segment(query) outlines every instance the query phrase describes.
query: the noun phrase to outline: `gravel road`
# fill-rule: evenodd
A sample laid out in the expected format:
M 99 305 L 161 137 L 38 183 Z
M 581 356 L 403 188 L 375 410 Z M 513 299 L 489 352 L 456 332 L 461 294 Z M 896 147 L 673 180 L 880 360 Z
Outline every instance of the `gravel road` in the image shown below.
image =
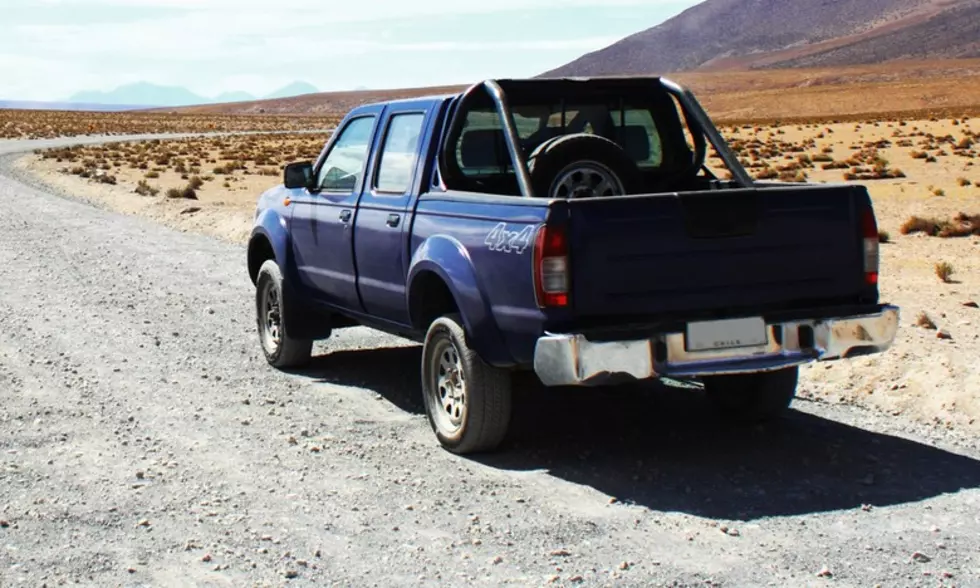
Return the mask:
M 364 329 L 352 329 L 317 347 L 314 366 L 300 374 L 282 374 L 266 366 L 253 327 L 253 293 L 241 248 L 97 209 L 12 179 L 0 161 L 0 586 L 121 585 L 187 586 L 318 585 L 364 586 L 560 585 L 573 586 L 980 586 L 980 444 L 977 439 L 854 407 L 799 401 L 787 421 L 767 428 L 736 431 L 704 416 L 705 404 L 697 391 L 655 386 L 586 391 L 521 388 L 514 438 L 502 453 L 473 459 L 457 457 L 439 449 L 422 414 L 418 367 L 420 347 Z M 32 149 L 40 144 L 5 142 L 0 154 Z

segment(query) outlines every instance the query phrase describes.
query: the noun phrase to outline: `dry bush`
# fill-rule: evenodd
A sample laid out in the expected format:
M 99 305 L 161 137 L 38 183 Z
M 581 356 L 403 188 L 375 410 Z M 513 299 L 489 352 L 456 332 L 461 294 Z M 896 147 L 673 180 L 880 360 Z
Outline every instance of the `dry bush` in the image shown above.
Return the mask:
M 158 188 L 152 186 L 145 180 L 140 180 L 134 192 L 139 195 L 152 197 L 158 195 L 160 191 Z
M 944 261 L 936 264 L 935 267 L 935 272 L 938 278 L 945 283 L 949 283 L 950 280 L 954 272 L 953 266 L 948 262 Z
M 879 230 L 878 237 L 879 243 L 890 243 L 890 235 L 887 231 L 883 230 Z
M 961 177 L 957 179 L 957 182 L 959 186 L 964 187 L 970 186 L 971 183 L 969 179 L 962 177 Z
M 327 129 L 335 127 L 342 116 L 341 112 L 322 115 L 243 115 L 187 114 L 133 112 L 117 113 L 15 110 L 0 110 L 0 139 L 47 139 L 65 136 L 216 132 L 241 131 L 290 131 L 310 129 Z
M 913 216 L 906 220 L 900 228 L 900 232 L 904 235 L 915 233 L 921 233 L 942 238 L 964 237 L 974 235 L 980 236 L 980 214 L 969 215 L 961 212 L 951 219 L 943 220 Z

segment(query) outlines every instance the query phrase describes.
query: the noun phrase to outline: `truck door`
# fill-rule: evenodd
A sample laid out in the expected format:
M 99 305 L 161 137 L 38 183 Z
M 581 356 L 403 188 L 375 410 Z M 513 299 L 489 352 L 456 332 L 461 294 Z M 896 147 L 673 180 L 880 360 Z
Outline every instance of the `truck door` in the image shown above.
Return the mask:
M 297 270 L 301 281 L 312 290 L 315 297 L 336 307 L 358 311 L 362 310 L 357 293 L 353 252 L 353 232 L 356 201 L 361 189 L 372 143 L 381 109 L 375 111 L 365 110 L 348 119 L 336 133 L 316 170 L 318 187 L 311 192 L 304 192 L 303 197 L 293 201 L 291 229 Z
M 381 135 L 361 197 L 358 204 L 354 241 L 358 289 L 366 312 L 373 316 L 402 324 L 410 324 L 406 292 L 406 280 L 408 265 L 408 237 L 411 221 L 410 205 L 419 170 L 426 163 L 418 156 L 426 131 L 429 114 L 427 107 L 432 103 L 420 102 L 402 102 L 389 107 L 383 119 Z

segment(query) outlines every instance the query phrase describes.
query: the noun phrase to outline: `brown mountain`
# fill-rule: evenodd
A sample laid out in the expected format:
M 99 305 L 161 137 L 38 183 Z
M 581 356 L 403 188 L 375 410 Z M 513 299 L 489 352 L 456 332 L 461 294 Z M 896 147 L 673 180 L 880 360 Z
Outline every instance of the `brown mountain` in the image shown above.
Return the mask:
M 706 0 L 656 27 L 637 33 L 603 49 L 585 55 L 563 66 L 547 72 L 543 76 L 572 75 L 656 74 L 676 71 L 829 66 L 879 63 L 906 58 L 923 59 L 980 56 L 980 0 Z

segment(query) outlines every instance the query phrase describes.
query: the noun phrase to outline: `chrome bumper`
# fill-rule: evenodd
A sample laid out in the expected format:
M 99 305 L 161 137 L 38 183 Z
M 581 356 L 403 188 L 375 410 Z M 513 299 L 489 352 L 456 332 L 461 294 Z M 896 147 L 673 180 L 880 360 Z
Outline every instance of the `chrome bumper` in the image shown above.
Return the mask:
M 612 382 L 649 379 L 659 377 L 688 377 L 768 371 L 818 361 L 878 353 L 889 348 L 895 339 L 899 321 L 899 307 L 887 305 L 874 314 L 823 319 L 805 319 L 766 325 L 767 343 L 759 346 L 703 351 L 690 351 L 686 349 L 684 332 L 657 334 L 647 339 L 624 341 L 590 341 L 580 334 L 547 334 L 538 339 L 534 356 L 534 370 L 546 386 L 597 385 Z

